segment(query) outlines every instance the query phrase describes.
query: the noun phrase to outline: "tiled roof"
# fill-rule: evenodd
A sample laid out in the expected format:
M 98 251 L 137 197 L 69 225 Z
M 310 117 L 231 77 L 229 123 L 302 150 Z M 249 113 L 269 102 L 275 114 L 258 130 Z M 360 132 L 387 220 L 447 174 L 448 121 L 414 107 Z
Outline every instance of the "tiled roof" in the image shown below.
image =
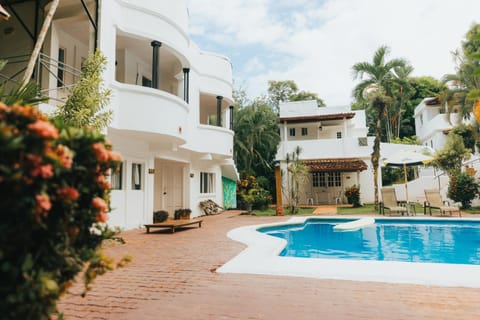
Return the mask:
M 362 160 L 358 158 L 333 158 L 331 159 L 317 159 L 303 160 L 303 163 L 308 166 L 311 172 L 318 171 L 340 171 L 344 172 L 361 171 L 366 170 L 368 167 L 366 163 Z
M 356 113 L 352 112 L 347 113 L 328 114 L 320 115 L 301 116 L 289 117 L 282 117 L 280 118 L 280 122 L 288 121 L 289 122 L 306 122 L 310 121 L 331 120 L 340 120 L 346 118 L 346 119 L 350 119 L 354 117 Z

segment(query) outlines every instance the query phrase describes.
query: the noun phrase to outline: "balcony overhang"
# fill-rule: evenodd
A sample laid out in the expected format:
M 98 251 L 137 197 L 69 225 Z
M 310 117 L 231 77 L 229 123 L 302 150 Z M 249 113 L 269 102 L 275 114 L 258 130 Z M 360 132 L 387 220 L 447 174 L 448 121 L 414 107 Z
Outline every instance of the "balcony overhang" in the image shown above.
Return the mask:
M 332 158 L 330 159 L 315 159 L 303 160 L 303 163 L 308 167 L 310 172 L 331 172 L 335 171 L 346 172 L 352 172 L 363 171 L 368 168 L 367 164 L 361 159 L 357 158 Z
M 355 116 L 355 112 L 351 112 L 347 113 L 326 114 L 322 115 L 310 115 L 290 117 L 281 117 L 279 122 L 299 123 L 299 122 L 303 123 L 308 122 L 316 122 L 324 120 L 336 120 L 351 119 Z

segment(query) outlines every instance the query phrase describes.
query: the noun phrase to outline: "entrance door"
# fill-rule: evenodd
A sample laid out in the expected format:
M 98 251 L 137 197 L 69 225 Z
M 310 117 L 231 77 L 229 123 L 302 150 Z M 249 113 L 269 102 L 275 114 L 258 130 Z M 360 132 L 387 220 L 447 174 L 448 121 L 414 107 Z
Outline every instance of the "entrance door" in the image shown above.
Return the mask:
M 168 211 L 169 215 L 173 216 L 175 210 L 183 207 L 183 165 L 181 164 L 169 161 L 162 161 L 160 165 L 160 182 L 161 180 L 159 191 L 161 192 L 155 192 L 156 195 L 161 197 L 161 209 Z

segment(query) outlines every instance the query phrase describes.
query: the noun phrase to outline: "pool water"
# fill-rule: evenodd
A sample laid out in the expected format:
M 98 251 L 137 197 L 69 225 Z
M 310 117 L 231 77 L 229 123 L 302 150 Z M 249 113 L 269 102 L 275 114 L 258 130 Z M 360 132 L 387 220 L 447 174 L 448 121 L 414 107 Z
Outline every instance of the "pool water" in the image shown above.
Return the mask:
M 336 231 L 332 229 L 336 224 L 349 221 L 342 219 L 318 220 L 312 219 L 301 225 L 294 225 L 263 228 L 258 231 L 287 240 L 287 244 L 280 256 L 331 259 L 344 259 L 367 260 L 441 263 L 456 264 L 480 264 L 480 223 L 469 221 L 445 221 L 376 219 L 375 224 L 355 231 Z

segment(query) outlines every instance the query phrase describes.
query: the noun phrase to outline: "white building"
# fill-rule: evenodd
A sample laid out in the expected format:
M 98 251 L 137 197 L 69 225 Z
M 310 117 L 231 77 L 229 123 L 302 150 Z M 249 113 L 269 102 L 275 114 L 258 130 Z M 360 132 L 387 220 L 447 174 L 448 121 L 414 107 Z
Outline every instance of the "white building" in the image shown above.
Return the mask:
M 448 132 L 459 123 L 469 124 L 473 124 L 474 118 L 472 115 L 471 120 L 459 119 L 459 113 L 453 112 L 448 115 L 445 111 L 445 106 L 442 105 L 438 97 L 430 97 L 422 100 L 422 102 L 414 109 L 415 127 L 416 135 L 422 144 L 430 147 L 436 150 L 443 148 L 447 138 Z
M 194 217 L 203 214 L 199 206 L 200 201 L 210 199 L 225 207 L 234 207 L 235 190 L 234 186 L 238 176 L 233 159 L 232 103 L 232 69 L 229 59 L 218 54 L 201 51 L 191 40 L 188 33 L 188 16 L 186 0 L 167 1 L 129 0 L 62 0 L 57 10 L 43 48 L 39 66 L 35 75 L 45 93 L 50 96 L 50 104 L 61 103 L 68 93 L 68 87 L 78 79 L 78 71 L 88 54 L 96 48 L 100 49 L 108 60 L 104 78 L 105 85 L 112 90 L 111 108 L 115 116 L 107 131 L 108 137 L 124 160 L 121 174 L 112 177 L 112 211 L 110 215 L 110 224 L 129 229 L 151 222 L 154 211 L 164 209 L 172 215 L 175 209 L 190 208 Z M 18 78 L 28 56 L 32 51 L 41 21 L 50 5 L 44 1 L 6 1 L 5 9 L 22 13 L 1 24 L 0 43 L 9 45 L 0 45 L 0 58 L 7 58 L 12 62 L 2 72 L 3 76 Z M 35 27 L 36 16 L 40 19 Z
M 297 146 L 301 147 L 300 159 L 304 160 L 310 171 L 308 180 L 302 188 L 300 203 L 306 204 L 311 203 L 315 204 L 336 203 L 338 197 L 346 187 L 356 184 L 360 184 L 362 188 L 361 196 L 363 202 L 373 202 L 373 173 L 370 162 L 370 154 L 372 150 L 373 137 L 368 137 L 364 110 L 353 111 L 346 107 L 318 107 L 316 101 L 310 101 L 280 103 L 280 133 L 281 139 L 276 158 L 285 174 L 287 165 L 286 160 L 287 154 L 293 153 Z M 288 182 L 284 173 L 284 202 L 288 193 Z M 369 185 L 368 192 L 363 192 Z M 341 195 L 341 201 L 345 200 Z
M 300 199 L 300 204 L 334 204 L 340 202 L 345 203 L 344 189 L 355 184 L 360 186 L 361 203 L 374 203 L 373 167 L 371 161 L 374 137 L 367 136 L 368 129 L 364 110 L 352 110 L 348 107 L 317 107 L 316 101 L 280 103 L 280 132 L 281 140 L 276 157 L 283 171 L 284 202 L 288 200 L 288 195 L 289 184 L 287 180 L 286 170 L 287 166 L 286 160 L 287 154 L 292 154 L 298 145 L 301 149 L 300 159 L 309 167 L 309 178 L 302 187 Z M 378 186 L 382 187 L 381 174 L 384 159 L 400 150 L 421 150 L 422 146 L 381 143 L 380 149 L 381 153 Z M 423 191 L 424 186 L 434 186 L 433 176 L 423 179 L 409 183 L 409 199 L 416 199 Z M 404 185 L 397 185 L 399 199 L 405 199 Z

